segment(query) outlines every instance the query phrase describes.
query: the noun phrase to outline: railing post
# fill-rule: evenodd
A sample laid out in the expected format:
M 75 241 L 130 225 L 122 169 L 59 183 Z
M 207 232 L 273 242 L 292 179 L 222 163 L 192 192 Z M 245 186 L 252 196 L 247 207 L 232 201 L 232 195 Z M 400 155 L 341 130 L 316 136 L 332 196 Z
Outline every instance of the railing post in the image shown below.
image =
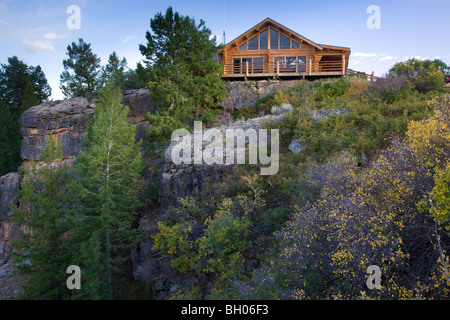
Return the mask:
M 343 55 L 342 58 L 342 75 L 345 75 L 345 66 L 346 62 L 345 55 Z
M 246 77 L 250 76 L 249 75 L 249 70 L 248 61 L 246 61 Z
M 312 73 L 312 59 L 309 59 L 309 67 L 308 74 L 311 75 Z
M 280 62 L 281 61 L 277 60 L 277 76 L 279 76 L 280 66 Z

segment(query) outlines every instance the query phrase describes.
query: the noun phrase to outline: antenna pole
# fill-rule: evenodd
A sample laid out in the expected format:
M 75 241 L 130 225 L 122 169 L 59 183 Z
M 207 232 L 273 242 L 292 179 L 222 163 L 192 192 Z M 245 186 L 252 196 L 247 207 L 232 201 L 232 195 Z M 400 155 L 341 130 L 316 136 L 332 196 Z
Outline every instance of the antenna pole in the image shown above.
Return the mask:
M 226 19 L 226 0 L 223 0 L 223 30 L 224 28 L 223 35 L 223 44 L 225 47 L 226 43 L 226 33 L 225 31 L 226 27 L 225 29 Z

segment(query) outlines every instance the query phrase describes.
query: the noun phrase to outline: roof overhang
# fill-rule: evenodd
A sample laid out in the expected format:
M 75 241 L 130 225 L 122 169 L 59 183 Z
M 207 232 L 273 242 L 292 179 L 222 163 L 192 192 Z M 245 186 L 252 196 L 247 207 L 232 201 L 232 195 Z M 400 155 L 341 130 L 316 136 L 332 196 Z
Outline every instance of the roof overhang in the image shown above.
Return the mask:
M 270 26 L 276 30 L 282 31 L 287 34 L 294 38 L 298 39 L 300 42 L 304 42 L 314 47 L 319 50 L 323 50 L 324 48 L 323 46 L 318 44 L 299 34 L 292 30 L 273 20 L 267 17 L 266 19 L 242 34 L 225 45 L 223 49 L 228 49 L 232 47 L 238 46 L 242 41 L 249 39 L 252 35 L 257 33 L 262 30 L 268 26 Z

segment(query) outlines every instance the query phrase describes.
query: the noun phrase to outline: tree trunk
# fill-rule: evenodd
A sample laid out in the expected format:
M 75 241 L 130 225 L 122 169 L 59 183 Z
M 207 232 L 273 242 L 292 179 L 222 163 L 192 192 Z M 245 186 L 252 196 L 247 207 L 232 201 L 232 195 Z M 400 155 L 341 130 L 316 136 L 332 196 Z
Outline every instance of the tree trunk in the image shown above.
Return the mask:
M 107 231 L 106 234 L 106 241 L 107 241 L 106 246 L 108 265 L 108 283 L 110 299 L 113 300 L 114 300 L 114 294 L 112 277 L 111 262 L 111 255 L 110 244 L 109 231 Z

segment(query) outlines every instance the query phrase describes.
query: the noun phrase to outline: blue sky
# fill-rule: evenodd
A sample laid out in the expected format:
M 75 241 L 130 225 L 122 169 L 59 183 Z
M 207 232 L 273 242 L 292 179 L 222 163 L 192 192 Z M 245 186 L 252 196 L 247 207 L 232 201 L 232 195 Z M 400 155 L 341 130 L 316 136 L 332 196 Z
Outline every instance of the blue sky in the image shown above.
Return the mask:
M 149 28 L 149 21 L 157 12 L 164 12 L 170 6 L 183 15 L 189 15 L 198 21 L 202 18 L 220 43 L 225 28 L 228 42 L 267 17 L 273 19 L 317 43 L 351 47 L 350 68 L 382 76 L 395 63 L 413 57 L 421 59 L 439 58 L 450 65 L 450 0 L 376 0 L 342 1 L 319 0 L 311 1 L 295 0 L 276 1 L 260 0 L 256 1 L 218 0 L 127 0 L 0 0 L 0 63 L 6 63 L 8 57 L 17 56 L 27 64 L 42 67 L 52 88 L 52 98 L 56 100 L 63 97 L 59 89 L 59 75 L 63 72 L 62 62 L 66 56 L 67 46 L 81 37 L 87 42 L 92 44 L 92 48 L 105 65 L 110 53 L 116 51 L 119 56 L 127 59 L 129 67 L 134 68 L 142 58 L 138 48 L 141 43 L 146 43 L 145 33 Z M 78 6 L 81 12 L 80 29 L 69 29 L 66 22 L 72 14 L 67 14 L 67 8 L 72 5 Z M 366 21 L 372 16 L 366 10 L 371 4 L 380 7 L 380 29 L 369 29 Z

